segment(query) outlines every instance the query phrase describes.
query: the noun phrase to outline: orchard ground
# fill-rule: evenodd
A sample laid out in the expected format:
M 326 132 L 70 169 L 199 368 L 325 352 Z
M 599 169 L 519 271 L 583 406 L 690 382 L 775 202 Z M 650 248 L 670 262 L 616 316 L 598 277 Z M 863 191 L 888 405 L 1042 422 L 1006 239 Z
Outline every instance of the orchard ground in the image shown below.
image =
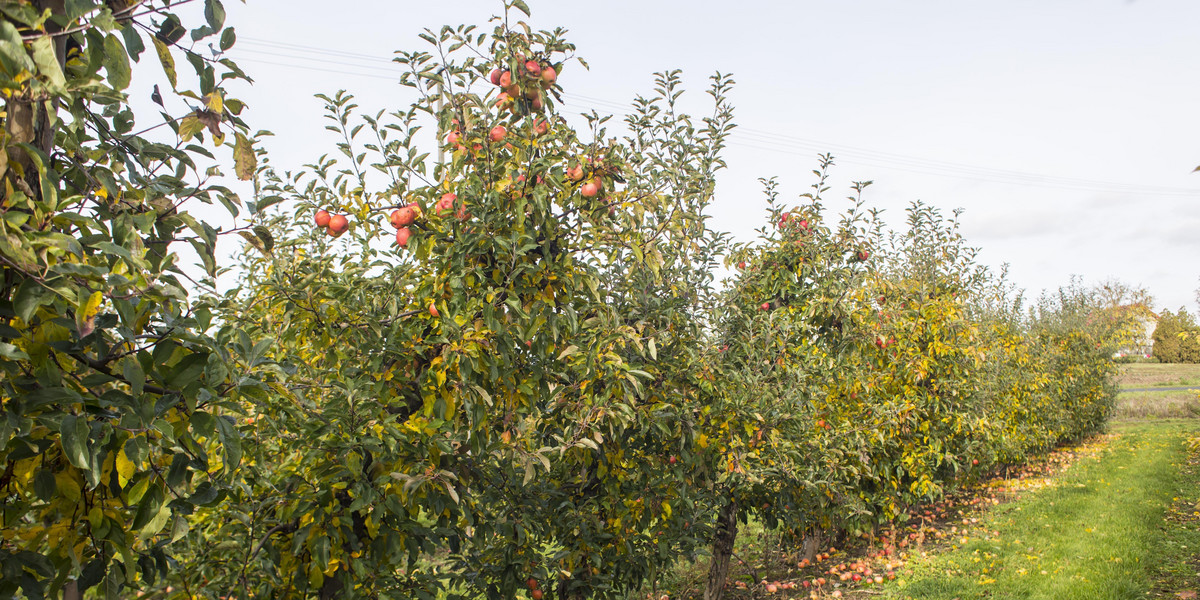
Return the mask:
M 740 540 L 727 598 L 803 598 L 814 597 L 934 599 L 1001 598 L 1095 599 L 1112 598 L 1195 598 L 1200 588 L 1200 564 L 1194 550 L 1200 546 L 1200 420 L 1163 418 L 1167 413 L 1198 417 L 1196 392 L 1122 392 L 1111 431 L 1076 446 L 1062 448 L 1043 460 L 1012 471 L 994 473 L 992 478 L 939 503 L 918 509 L 906 528 L 844 542 L 845 548 L 825 548 L 811 565 L 802 561 L 796 547 L 753 522 Z M 1135 364 L 1122 369 L 1121 387 L 1185 386 L 1200 373 L 1197 365 Z M 652 598 L 702 598 L 704 560 L 678 570 L 647 593 Z

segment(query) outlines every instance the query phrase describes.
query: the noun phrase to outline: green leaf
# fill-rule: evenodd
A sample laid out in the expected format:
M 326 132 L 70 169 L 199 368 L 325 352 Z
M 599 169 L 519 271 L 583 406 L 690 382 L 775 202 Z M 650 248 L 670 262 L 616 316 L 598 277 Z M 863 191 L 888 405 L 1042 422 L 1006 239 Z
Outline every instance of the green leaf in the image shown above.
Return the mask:
M 225 10 L 219 0 L 206 0 L 204 12 L 205 18 L 210 27 L 215 31 L 219 31 L 223 27 L 226 15 Z
M 157 36 L 152 40 L 164 72 L 173 90 L 177 88 L 177 75 L 174 57 L 170 52 L 168 46 L 161 41 Z
M 44 35 L 35 39 L 31 44 L 33 51 L 33 58 L 40 74 L 45 77 L 52 88 L 61 89 L 65 86 L 66 81 L 55 51 L 52 38 L 48 35 Z
M 146 524 L 139 533 L 139 539 L 144 541 L 161 531 L 172 516 L 172 511 L 169 504 L 164 503 L 160 507 L 157 512 Z
M 273 236 L 268 228 L 260 225 L 253 228 L 255 233 L 262 241 L 267 252 L 269 252 L 274 248 L 275 242 Z
M 119 38 L 111 33 L 105 37 L 103 63 L 108 75 L 108 82 L 115 90 L 124 90 L 129 86 L 131 75 L 129 60 L 124 46 Z
M 219 44 L 221 51 L 227 51 L 236 43 L 236 34 L 233 27 L 228 27 L 222 33 Z
M 88 441 L 90 430 L 85 419 L 70 415 L 66 415 L 60 425 L 60 443 L 65 456 L 71 464 L 83 470 L 90 470 L 90 453 L 88 447 Z
M 131 357 L 123 361 L 122 374 L 130 386 L 133 395 L 139 396 L 144 392 L 145 376 L 144 371 L 140 363 L 135 358 Z
M 511 6 L 523 12 L 527 17 L 531 15 L 531 11 L 527 4 L 522 0 L 511 0 Z
M 12 23 L 7 20 L 0 20 L 0 68 L 7 79 L 12 79 L 16 77 L 23 71 L 32 72 L 36 67 L 24 49 L 24 43 L 21 36 Z
M 240 133 L 235 133 L 236 139 L 234 151 L 235 165 L 235 169 L 237 176 L 240 180 L 248 180 L 252 179 L 257 169 L 257 157 L 255 153 L 250 140 Z
M 156 35 L 156 39 L 165 44 L 173 44 L 177 42 L 187 34 L 187 30 L 176 15 L 171 14 L 165 19 Z
M 145 45 L 137 28 L 130 25 L 123 27 L 119 30 L 124 40 L 124 43 L 129 55 L 135 62 L 139 61 L 141 53 L 145 50 Z
M 41 283 L 32 279 L 25 279 L 18 287 L 13 300 L 14 309 L 17 317 L 27 324 L 29 323 L 38 308 L 53 301 L 55 295 Z
M 52 501 L 57 495 L 58 491 L 54 473 L 49 469 L 44 468 L 38 470 L 33 482 L 35 494 L 44 501 Z
M 218 428 L 222 445 L 224 463 L 225 469 L 227 474 L 232 472 L 240 463 L 242 453 L 241 434 L 230 420 L 223 417 L 218 417 L 215 419 Z

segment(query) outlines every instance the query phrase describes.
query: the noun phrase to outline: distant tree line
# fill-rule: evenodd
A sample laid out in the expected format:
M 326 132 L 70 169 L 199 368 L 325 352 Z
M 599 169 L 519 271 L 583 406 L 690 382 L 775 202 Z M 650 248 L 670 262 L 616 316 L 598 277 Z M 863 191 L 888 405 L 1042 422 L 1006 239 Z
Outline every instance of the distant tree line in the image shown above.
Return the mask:
M 1161 362 L 1168 363 L 1200 363 L 1200 327 L 1193 316 L 1181 307 L 1179 311 L 1174 313 L 1167 310 L 1162 311 L 1157 326 L 1153 335 L 1153 356 Z

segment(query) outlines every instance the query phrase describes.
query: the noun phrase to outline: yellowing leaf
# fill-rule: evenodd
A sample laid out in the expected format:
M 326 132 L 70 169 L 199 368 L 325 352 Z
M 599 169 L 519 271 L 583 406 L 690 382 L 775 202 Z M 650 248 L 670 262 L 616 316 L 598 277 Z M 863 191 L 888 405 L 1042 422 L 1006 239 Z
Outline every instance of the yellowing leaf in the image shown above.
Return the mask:
M 135 473 L 136 467 L 132 461 L 128 457 L 123 447 L 120 452 L 117 454 L 115 464 L 118 476 L 118 480 L 121 487 L 124 488 Z

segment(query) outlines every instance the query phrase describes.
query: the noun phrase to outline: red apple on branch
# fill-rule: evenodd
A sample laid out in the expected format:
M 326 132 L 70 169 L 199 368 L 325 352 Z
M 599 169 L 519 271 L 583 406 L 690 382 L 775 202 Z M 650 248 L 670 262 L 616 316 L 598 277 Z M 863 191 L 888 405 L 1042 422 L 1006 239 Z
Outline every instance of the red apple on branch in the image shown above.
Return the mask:
M 332 215 L 329 219 L 328 226 L 331 233 L 336 236 L 341 234 L 348 230 L 349 226 L 348 220 L 345 215 L 338 214 L 336 215 Z
M 327 227 L 329 225 L 331 218 L 330 213 L 323 209 L 321 209 L 315 212 L 314 219 L 315 223 L 318 227 L 323 228 Z

